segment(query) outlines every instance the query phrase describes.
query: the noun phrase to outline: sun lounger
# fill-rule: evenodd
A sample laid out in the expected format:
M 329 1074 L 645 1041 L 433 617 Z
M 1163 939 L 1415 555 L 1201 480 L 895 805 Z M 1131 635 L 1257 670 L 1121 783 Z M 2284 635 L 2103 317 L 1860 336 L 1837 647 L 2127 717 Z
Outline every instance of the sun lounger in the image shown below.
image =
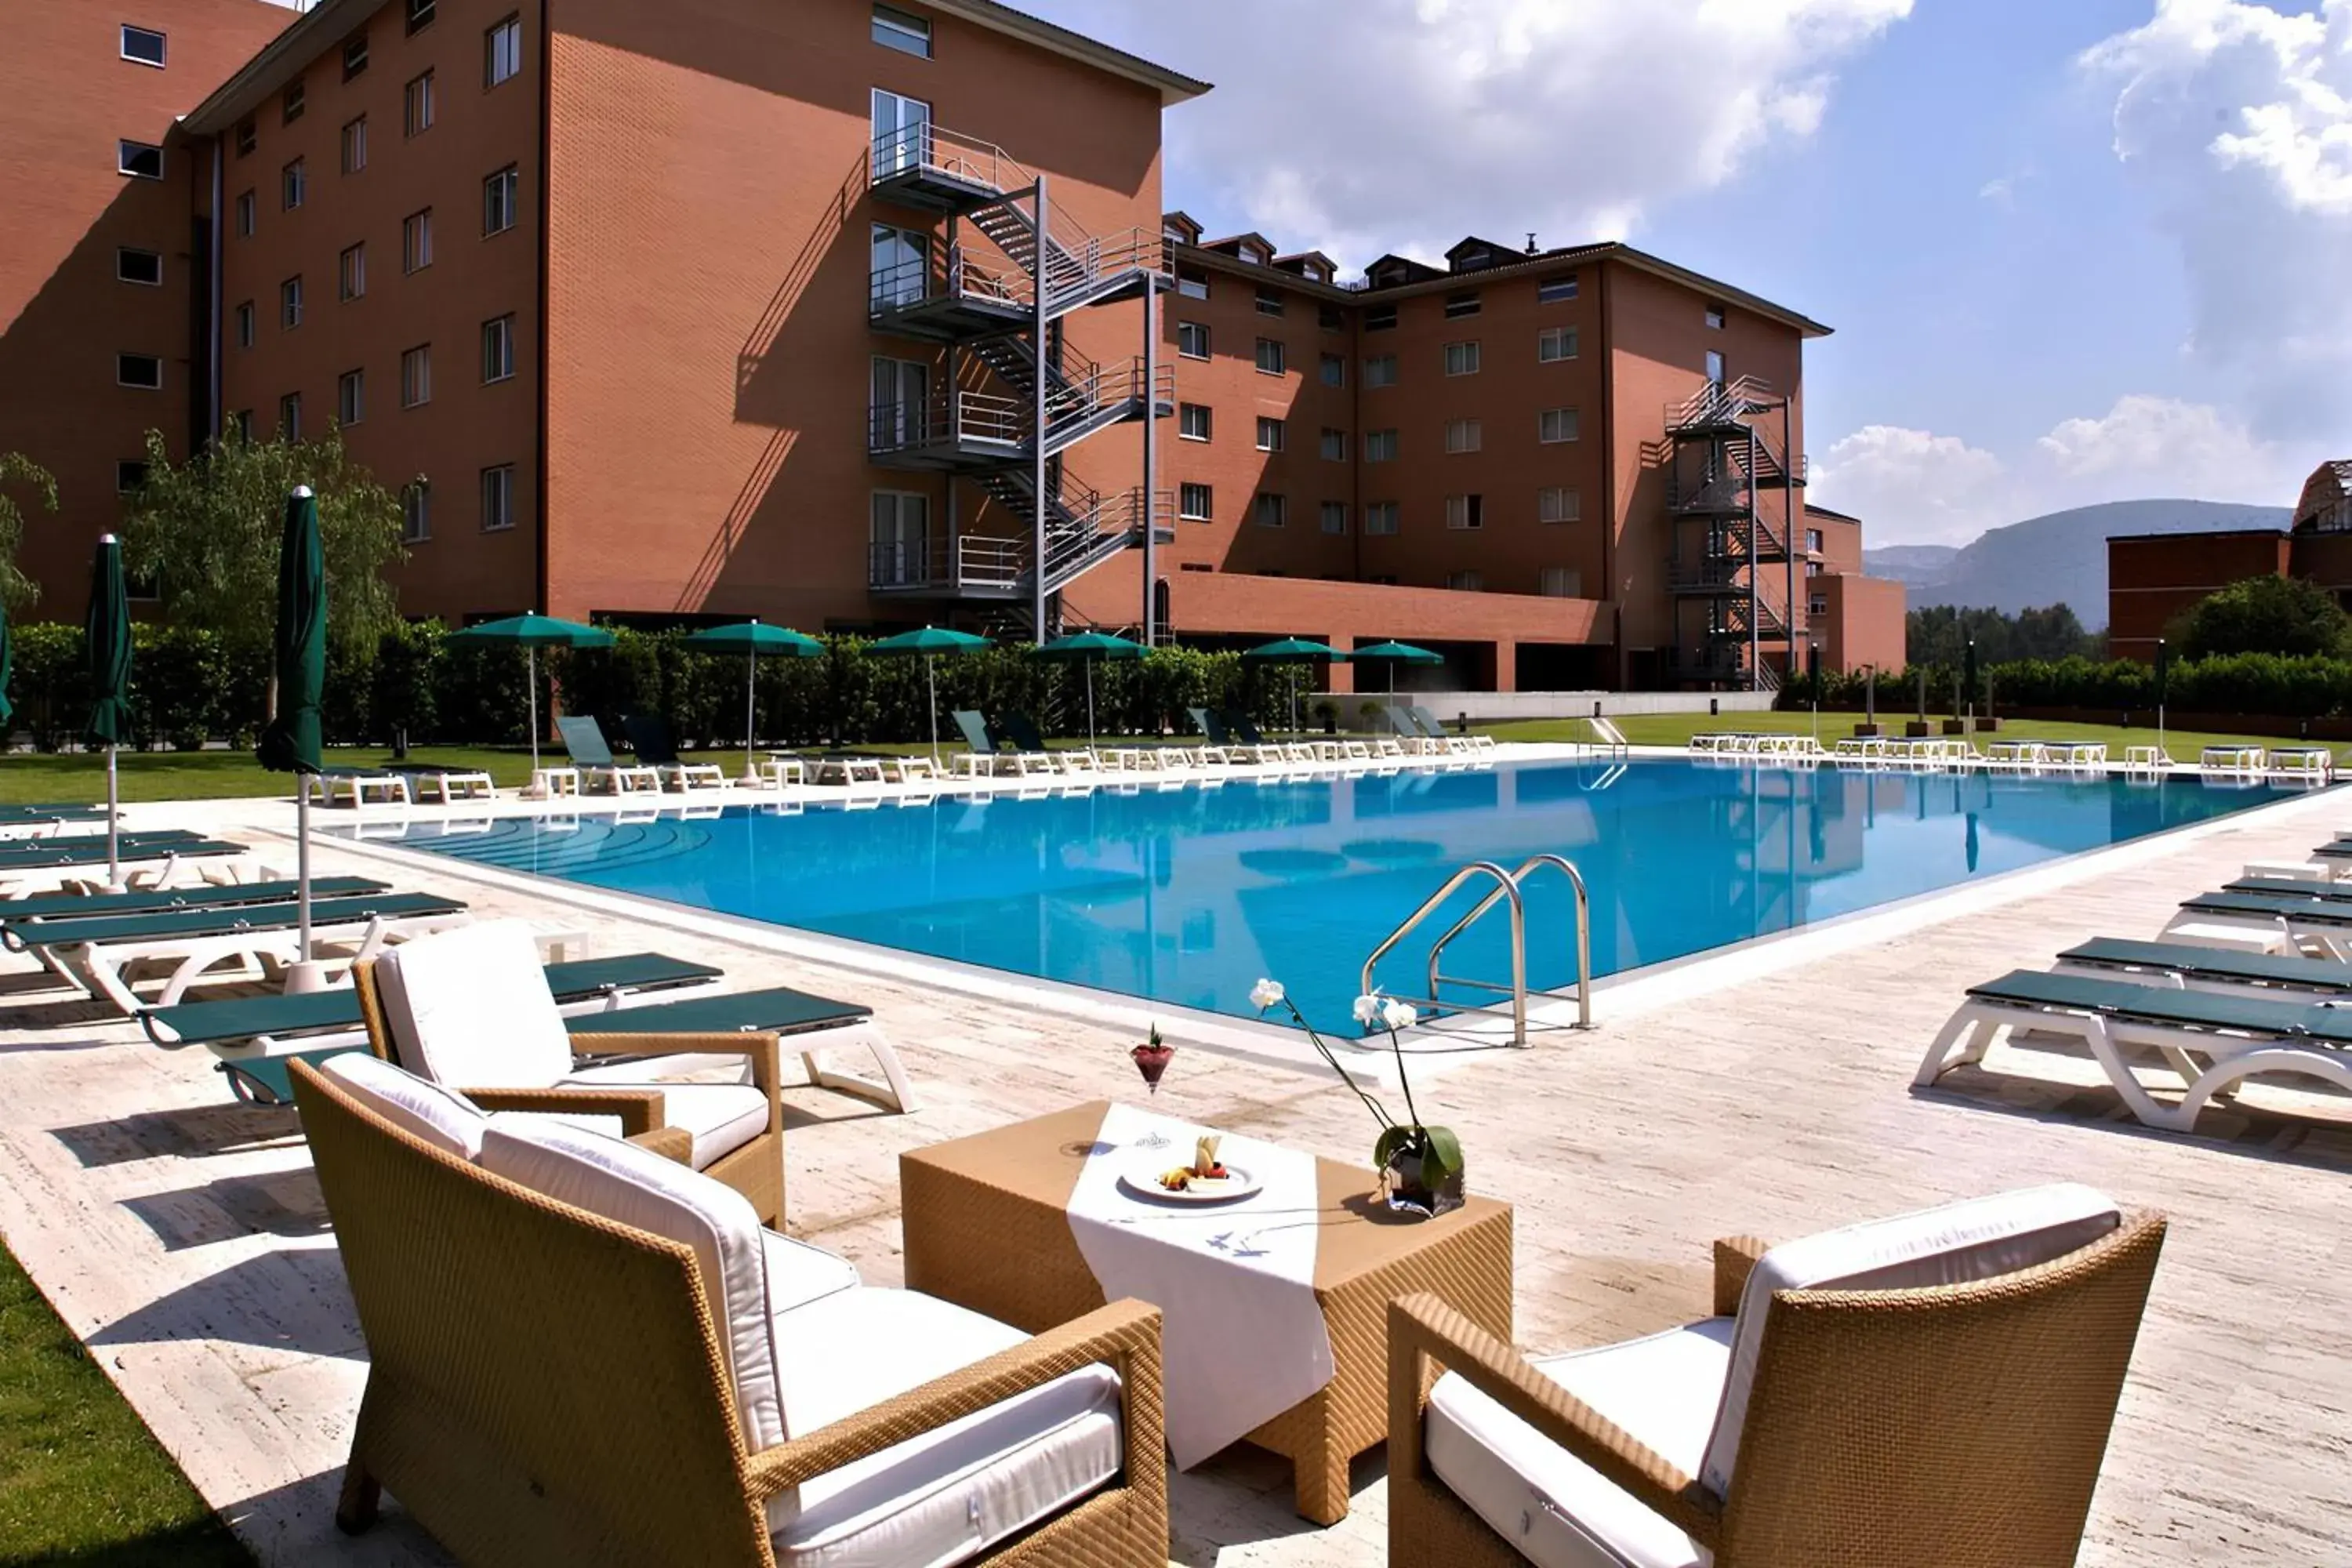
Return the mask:
M 1311 763 L 1315 760 L 1311 747 L 1291 743 L 1267 742 L 1247 715 L 1238 709 L 1229 709 L 1221 715 L 1223 729 L 1231 739 L 1231 749 L 1237 750 L 1246 761 L 1263 765 L 1286 766 L 1299 763 Z
M 966 774 L 995 775 L 1008 773 L 1019 776 L 1053 772 L 1053 761 L 1041 748 L 1007 753 L 982 714 L 974 710 L 953 710 L 950 715 L 965 740 L 968 752 L 953 759 L 957 772 Z
M 295 884 L 288 879 L 180 889 L 141 889 L 114 894 L 40 896 L 0 904 L 0 945 L 10 951 L 25 951 L 34 935 L 57 921 L 189 910 L 219 909 L 290 901 L 296 895 Z M 361 876 L 313 879 L 313 899 L 356 897 L 390 892 L 388 884 Z
M 299 775 L 299 787 L 305 795 L 315 795 L 322 805 L 335 806 L 339 790 L 354 809 L 369 805 L 371 796 L 377 797 L 376 804 L 407 805 L 413 804 L 408 776 L 402 773 L 385 769 L 336 766 L 322 768 L 319 773 Z
M 892 1110 L 911 1110 L 914 1100 L 894 1047 L 873 1019 L 872 1009 L 782 986 L 751 992 L 716 994 L 628 1009 L 624 1031 L 631 1035 L 705 1035 L 772 1032 L 784 1037 L 786 1050 L 799 1049 L 812 1084 L 874 1101 Z M 835 1050 L 858 1047 L 870 1052 L 884 1077 L 879 1080 L 831 1068 L 824 1058 Z M 614 1027 L 595 1016 L 576 1016 L 567 1025 L 574 1035 L 596 1035 Z
M 103 831 L 108 820 L 104 806 L 24 805 L 0 807 L 0 843 L 75 835 Z
M 2352 964 L 2333 959 L 2242 952 L 2179 942 L 2099 938 L 2072 947 L 2057 954 L 2057 973 L 2131 978 L 2152 984 L 2172 979 L 2188 989 L 2270 995 L 2296 994 L 2352 998 Z
M 862 782 L 879 785 L 887 782 L 885 773 L 885 759 L 879 756 L 837 753 L 809 759 L 809 765 L 814 771 L 814 782 L 819 785 L 835 784 L 853 786 Z
M 1953 1066 L 1981 1061 L 1999 1034 L 2013 1030 L 2059 1034 L 2079 1038 L 2101 1065 L 2119 1096 L 2142 1123 L 2166 1131 L 2190 1131 L 2203 1105 L 2256 1074 L 2298 1075 L 2318 1079 L 2352 1091 L 2352 1009 L 2326 1001 L 2222 994 L 2125 980 L 2017 971 L 1969 990 L 1964 1001 L 1933 1042 L 1915 1076 L 1915 1085 L 1927 1087 Z M 2142 1084 L 2126 1053 L 2142 1047 L 2156 1049 L 2180 1078 L 2185 1091 L 2177 1105 L 2158 1101 Z
M 1186 711 L 1201 733 L 1203 743 L 1192 749 L 1193 755 L 1205 764 L 1230 765 L 1234 761 L 1234 742 L 1221 718 L 1204 707 L 1190 707 Z
M 2264 766 L 2265 757 L 2264 749 L 2259 745 L 2224 744 L 2205 746 L 2200 752 L 2200 765 L 2204 770 L 2229 773 L 2262 772 Z
M 656 715 L 636 714 L 625 717 L 622 723 L 638 763 L 654 767 L 660 784 L 683 791 L 697 787 L 724 788 L 729 782 L 724 767 L 715 763 L 694 763 L 684 761 L 677 752 L 667 721 Z
M 2316 952 L 2331 958 L 2352 960 L 2352 910 L 2333 907 L 2321 900 L 2284 895 L 2285 883 L 2276 889 L 2260 892 L 2215 891 L 2186 900 L 2159 934 L 2159 940 L 2261 952 Z
M 103 873 L 110 861 L 103 837 L 46 840 L 21 855 L 0 849 L 0 901 L 56 892 L 69 885 L 97 886 L 89 872 Z M 183 866 L 199 862 L 221 862 L 250 853 L 247 847 L 231 842 L 176 834 L 157 843 L 123 842 L 118 862 L 124 889 L 160 889 L 170 885 Z
M 2326 783 L 2333 777 L 2334 754 L 2331 749 L 2324 747 L 2292 746 L 2270 748 L 2267 756 L 2267 772 L 2284 777 L 2314 779 Z
M 556 723 L 574 771 L 588 787 L 602 787 L 618 795 L 642 790 L 658 794 L 662 787 L 659 771 L 649 763 L 622 764 L 613 755 L 597 721 L 591 715 L 560 718 Z
M 1022 710 L 1010 710 L 1001 715 L 994 728 L 1020 754 L 1045 757 L 1050 770 L 1065 774 L 1092 773 L 1100 772 L 1099 761 L 1091 750 L 1073 747 L 1058 749 L 1049 748 L 1033 718 Z
M 400 774 L 408 780 L 415 799 L 447 804 L 462 799 L 493 799 L 497 792 L 491 775 L 484 771 L 443 767 L 420 763 L 394 763 L 384 764 L 383 771 Z
M 258 1104 L 291 1103 L 287 1063 L 296 1058 L 316 1063 L 345 1050 L 368 1050 L 358 993 L 352 987 L 299 994 L 268 994 L 152 1008 L 139 1017 L 148 1037 L 165 1047 L 201 1045 L 214 1051 L 236 1097 Z M 715 984 L 723 973 L 712 966 L 646 952 L 544 965 L 548 987 L 565 1014 L 598 1014 L 633 1006 L 644 996 Z
M 1449 735 L 1439 720 L 1426 707 L 1415 705 L 1409 710 L 1428 733 L 1461 742 L 1461 750 L 1490 752 L 1496 747 L 1492 737 L 1482 733 L 1468 731 Z

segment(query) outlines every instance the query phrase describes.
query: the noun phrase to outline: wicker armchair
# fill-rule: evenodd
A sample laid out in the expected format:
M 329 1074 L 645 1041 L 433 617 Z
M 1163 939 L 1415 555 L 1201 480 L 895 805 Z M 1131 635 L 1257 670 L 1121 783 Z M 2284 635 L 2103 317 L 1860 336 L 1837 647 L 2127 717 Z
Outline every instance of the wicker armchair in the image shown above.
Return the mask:
M 1106 1365 L 1118 1375 L 1118 1472 L 1105 1484 L 970 1560 L 996 1564 L 1164 1565 L 1168 1541 L 1158 1311 L 1139 1302 L 1118 1302 L 884 1401 L 755 1451 L 748 1447 L 717 1305 L 719 1290 L 691 1247 L 619 1224 L 509 1181 L 402 1130 L 325 1073 L 293 1065 L 296 1095 L 368 1347 L 369 1371 L 336 1519 L 347 1532 L 368 1528 L 385 1488 L 449 1551 L 474 1565 L 742 1564 L 775 1568 L 772 1500 L 1077 1372 Z
M 463 1093 L 484 1110 L 544 1112 L 613 1119 L 611 1131 L 626 1138 L 669 1126 L 689 1133 L 688 1163 L 743 1193 L 765 1223 L 782 1226 L 785 1202 L 779 1037 L 770 1032 L 713 1035 L 571 1033 L 546 985 L 528 927 L 510 921 L 481 921 L 403 944 L 352 970 L 370 1046 L 377 1056 Z M 661 1058 L 696 1068 L 727 1058 L 748 1063 L 748 1084 L 666 1082 L 663 1065 L 636 1061 L 583 1066 L 596 1057 Z M 427 1020 L 433 1040 L 419 1039 L 419 1018 Z
M 1902 1270 L 1860 1270 L 1834 1288 L 1774 1289 L 1764 1244 L 1745 1237 L 1716 1244 L 1715 1319 L 1645 1340 L 1532 1363 L 1429 1295 L 1405 1296 L 1390 1306 L 1390 1560 L 1395 1568 L 1507 1568 L 1528 1561 L 1647 1568 L 2024 1568 L 2074 1563 L 2163 1237 L 2163 1216 L 2115 1212 L 2096 1238 L 2053 1231 L 2062 1250 L 2021 1268 L 1943 1267 L 1945 1283 L 1884 1285 Z M 1486 1434 L 1484 1447 L 1439 1424 L 1447 1412 Z M 1450 1443 L 1445 1477 L 1432 1465 L 1431 1445 Z M 1800 1243 L 1840 1246 L 1867 1226 Z M 2010 1199 L 2086 1190 L 2050 1188 Z

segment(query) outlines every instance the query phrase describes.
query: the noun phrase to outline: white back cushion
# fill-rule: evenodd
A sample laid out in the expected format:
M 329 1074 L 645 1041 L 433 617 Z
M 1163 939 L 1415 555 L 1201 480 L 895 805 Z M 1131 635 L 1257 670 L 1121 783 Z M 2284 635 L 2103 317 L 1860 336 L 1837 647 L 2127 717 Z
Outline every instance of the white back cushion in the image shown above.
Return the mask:
M 1728 1495 L 1769 1301 L 1775 1292 L 1792 1289 L 1884 1289 L 1925 1288 L 1977 1282 L 2045 1263 L 2079 1248 L 2116 1228 L 2122 1216 L 2113 1201 L 2084 1184 L 2060 1184 L 1979 1198 L 1830 1231 L 1770 1248 L 1748 1275 L 1738 1308 L 1729 1370 L 1701 1479 L 1718 1496 Z
M 479 921 L 429 934 L 385 950 L 373 971 L 401 1066 L 439 1083 L 480 1088 L 537 1088 L 551 1085 L 572 1069 L 573 1054 L 561 1011 L 547 986 L 533 933 L 520 921 Z
M 694 1248 L 715 1313 L 719 1341 L 728 1361 L 745 1441 L 753 1452 L 782 1441 L 786 1434 L 772 1342 L 762 1229 L 748 1199 L 725 1184 L 629 1143 L 534 1117 L 502 1112 L 490 1117 L 480 1156 L 482 1168 L 555 1200 Z
M 488 1117 L 462 1094 L 421 1079 L 367 1052 L 354 1050 L 327 1058 L 319 1068 L 359 1102 L 408 1133 L 464 1161 L 478 1159 Z

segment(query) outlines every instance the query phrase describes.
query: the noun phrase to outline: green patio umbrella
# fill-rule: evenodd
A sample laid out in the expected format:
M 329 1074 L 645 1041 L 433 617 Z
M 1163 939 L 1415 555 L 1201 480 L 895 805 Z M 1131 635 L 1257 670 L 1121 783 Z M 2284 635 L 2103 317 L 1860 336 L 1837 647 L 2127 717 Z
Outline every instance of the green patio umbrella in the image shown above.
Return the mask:
M 12 723 L 14 709 L 7 691 L 13 679 L 13 631 L 4 605 L 0 605 L 0 742 L 5 742 L 8 726 Z
M 117 749 L 130 728 L 128 689 L 132 661 L 131 630 L 119 540 L 110 533 L 100 538 L 95 554 L 85 634 L 91 705 L 85 731 L 88 742 L 107 748 L 109 886 L 120 883 Z
M 1345 662 L 1350 656 L 1325 644 L 1294 637 L 1271 642 L 1245 650 L 1241 657 L 1245 660 L 1295 665 L 1304 663 L 1328 661 Z M 1294 670 L 1290 677 L 1291 733 L 1298 734 L 1297 678 Z
M 449 636 L 448 641 L 526 647 L 528 653 L 530 742 L 534 781 L 539 772 L 540 729 L 536 699 L 536 651 L 544 647 L 609 647 L 614 642 L 610 631 L 531 613 L 469 626 Z
M 1088 746 L 1093 747 L 1096 734 L 1095 700 L 1091 671 L 1098 659 L 1127 660 L 1141 659 L 1148 650 L 1142 644 L 1122 637 L 1096 631 L 1068 635 L 1033 648 L 1033 657 L 1056 660 L 1078 659 L 1084 663 L 1087 685 Z
M 288 497 L 281 539 L 274 647 L 277 690 L 277 710 L 260 736 L 256 757 L 266 769 L 298 774 L 298 965 L 289 975 L 289 991 L 310 988 L 303 977 L 310 978 L 311 881 L 310 853 L 310 790 L 306 777 L 321 770 L 320 711 L 326 663 L 327 608 L 323 560 L 315 499 L 309 486 L 297 486 Z
M 924 658 L 929 698 L 930 744 L 935 767 L 940 760 L 937 725 L 937 705 L 934 658 L 940 654 L 954 655 L 978 651 L 992 645 L 985 637 L 953 630 L 928 626 L 874 642 L 867 650 L 871 654 L 896 657 L 919 655 Z
M 1444 656 L 1428 649 L 1391 640 L 1355 649 L 1349 657 L 1355 662 L 1385 662 L 1389 668 L 1389 694 L 1392 697 L 1395 692 L 1395 671 L 1399 665 L 1432 666 L 1444 663 Z
M 702 629 L 687 637 L 687 645 L 711 654 L 741 653 L 747 657 L 746 715 L 746 779 L 757 778 L 753 762 L 755 718 L 756 663 L 761 654 L 796 658 L 820 657 L 825 651 L 823 643 L 792 629 L 765 625 L 755 618 L 748 622 Z

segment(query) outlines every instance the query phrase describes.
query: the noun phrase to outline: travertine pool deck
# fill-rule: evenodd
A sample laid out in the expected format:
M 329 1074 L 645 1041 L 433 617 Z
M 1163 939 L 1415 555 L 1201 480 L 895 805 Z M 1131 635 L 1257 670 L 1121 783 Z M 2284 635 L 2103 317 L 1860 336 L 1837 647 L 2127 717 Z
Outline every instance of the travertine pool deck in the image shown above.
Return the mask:
M 2340 1351 L 2352 1287 L 2352 1103 L 2257 1089 L 2252 1110 L 2210 1111 L 2193 1138 L 2148 1133 L 2127 1118 L 2085 1058 L 2012 1047 L 1921 1094 L 1908 1087 L 1917 1059 L 1966 985 L 2095 934 L 2151 936 L 2184 895 L 2220 884 L 2250 860 L 2296 857 L 2352 819 L 2351 798 L 2330 792 L 1677 968 L 1600 994 L 1600 1029 L 1448 1067 L 1421 1098 L 1464 1139 L 1474 1186 L 1517 1205 L 1517 1338 L 1531 1352 L 1563 1350 L 1653 1330 L 1706 1310 L 1708 1240 L 1734 1232 L 1779 1237 L 2014 1184 L 2072 1178 L 2174 1218 L 2082 1560 L 2092 1564 L 2352 1563 L 2352 1361 Z M 43 984 L 27 961 L 0 963 L 0 1235 L 191 1477 L 268 1564 L 441 1563 L 446 1559 L 397 1511 L 357 1542 L 333 1531 L 331 1509 L 364 1370 L 364 1352 L 292 1113 L 234 1106 L 203 1051 L 166 1051 Z M 905 965 L 848 966 L 690 920 L 651 929 L 556 884 L 535 890 L 440 859 L 394 876 L 464 896 L 483 914 L 519 913 L 585 931 L 595 953 L 650 948 L 724 965 L 733 986 L 787 984 L 869 1001 L 897 1043 L 923 1103 L 902 1118 L 820 1090 L 788 1091 L 791 1230 L 848 1255 L 872 1283 L 899 1282 L 897 1154 L 1086 1098 L 1138 1096 L 1124 1023 L 1049 1013 L 1042 994 L 943 993 Z M 1189 1565 L 1352 1565 L 1382 1561 L 1385 1489 L 1378 1454 L 1359 1463 L 1353 1516 L 1326 1531 L 1291 1515 L 1286 1466 L 1239 1449 L 1175 1480 L 1173 1561 Z M 1158 1098 L 1170 1112 L 1339 1157 L 1363 1159 L 1371 1132 L 1357 1102 L 1321 1074 L 1171 1035 L 1181 1050 Z M 285 803 L 134 806 L 131 825 L 220 828 L 291 859 Z M 383 872 L 388 862 L 370 847 L 321 847 L 319 873 Z

